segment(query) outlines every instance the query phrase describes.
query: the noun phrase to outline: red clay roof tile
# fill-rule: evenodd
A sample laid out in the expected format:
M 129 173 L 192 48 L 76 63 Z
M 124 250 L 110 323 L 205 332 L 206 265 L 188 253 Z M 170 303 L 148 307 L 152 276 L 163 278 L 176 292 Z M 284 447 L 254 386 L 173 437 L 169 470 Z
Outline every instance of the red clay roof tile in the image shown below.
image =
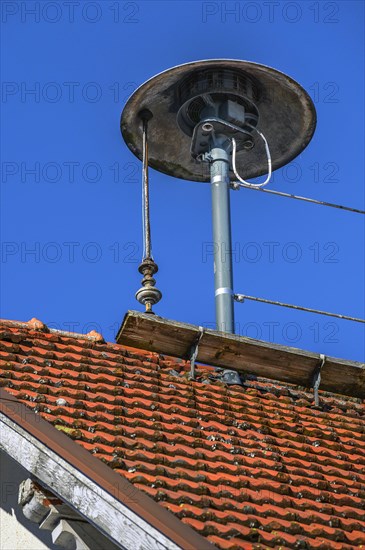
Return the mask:
M 0 322 L 0 384 L 25 404 L 107 464 L 222 549 L 231 550 L 275 548 L 332 549 L 360 548 L 365 543 L 365 404 L 363 400 L 322 393 L 320 406 L 315 408 L 312 395 L 302 388 L 248 376 L 242 386 L 228 386 L 221 383 L 214 367 L 197 366 L 197 381 L 189 380 L 190 363 L 149 352 L 104 342 L 102 336 L 92 332 L 85 336 L 48 330 L 46 326 L 34 319 L 28 323 Z

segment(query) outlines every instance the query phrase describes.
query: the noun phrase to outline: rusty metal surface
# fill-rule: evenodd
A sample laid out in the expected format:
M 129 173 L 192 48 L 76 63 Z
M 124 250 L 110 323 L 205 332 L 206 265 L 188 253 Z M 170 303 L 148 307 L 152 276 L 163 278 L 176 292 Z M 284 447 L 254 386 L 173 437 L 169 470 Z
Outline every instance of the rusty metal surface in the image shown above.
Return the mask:
M 142 160 L 142 127 L 137 113 L 142 109 L 149 109 L 154 115 L 149 124 L 149 165 L 156 170 L 181 179 L 206 182 L 210 181 L 209 166 L 192 159 L 190 151 L 191 138 L 180 130 L 176 121 L 177 114 L 175 96 L 176 87 L 181 80 L 196 71 L 206 68 L 224 68 L 242 71 L 247 76 L 260 82 L 262 93 L 257 103 L 260 113 L 258 128 L 267 137 L 272 157 L 273 169 L 277 169 L 291 161 L 307 146 L 313 135 L 316 124 L 316 112 L 312 100 L 304 89 L 290 77 L 270 67 L 241 60 L 212 59 L 184 64 L 165 71 L 148 80 L 135 91 L 126 103 L 121 116 L 121 129 L 123 137 L 128 147 L 138 158 Z M 237 156 L 237 169 L 244 178 L 257 177 L 267 172 L 267 161 L 264 147 L 258 141 L 251 151 L 240 151 Z
M 160 505 L 147 495 L 135 487 L 131 483 L 100 460 L 93 456 L 89 452 L 28 408 L 3 388 L 0 388 L 0 411 L 9 418 L 90 479 L 129 508 L 135 513 L 168 538 L 183 549 L 214 550 L 216 547 Z

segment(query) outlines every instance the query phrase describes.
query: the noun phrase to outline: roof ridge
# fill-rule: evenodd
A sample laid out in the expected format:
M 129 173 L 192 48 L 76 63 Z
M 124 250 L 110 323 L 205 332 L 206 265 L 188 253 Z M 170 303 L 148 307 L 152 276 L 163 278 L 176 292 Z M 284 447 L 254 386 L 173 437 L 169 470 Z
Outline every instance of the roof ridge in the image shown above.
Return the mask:
M 2 325 L 6 327 L 23 328 L 29 330 L 33 330 L 41 332 L 45 332 L 58 334 L 64 336 L 72 337 L 77 339 L 81 339 L 103 343 L 107 343 L 106 342 L 101 334 L 94 330 L 93 330 L 86 334 L 60 330 L 61 329 L 49 328 L 46 324 L 34 317 L 26 322 L 14 320 L 0 319 L 0 326 Z

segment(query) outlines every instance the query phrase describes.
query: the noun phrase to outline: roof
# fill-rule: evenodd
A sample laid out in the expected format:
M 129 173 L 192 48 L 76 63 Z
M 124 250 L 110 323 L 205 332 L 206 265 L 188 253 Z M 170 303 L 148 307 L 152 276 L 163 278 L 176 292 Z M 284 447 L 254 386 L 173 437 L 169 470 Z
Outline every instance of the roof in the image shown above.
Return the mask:
M 298 548 L 335 549 L 358 548 L 365 543 L 365 400 L 322 392 L 319 406 L 314 406 L 313 395 L 300 387 L 247 375 L 241 385 L 226 385 L 213 367 L 198 365 L 195 380 L 189 380 L 190 362 L 106 342 L 94 332 L 86 336 L 69 334 L 49 329 L 34 319 L 28 323 L 0 322 L 0 385 L 28 407 L 113 469 L 221 549 Z

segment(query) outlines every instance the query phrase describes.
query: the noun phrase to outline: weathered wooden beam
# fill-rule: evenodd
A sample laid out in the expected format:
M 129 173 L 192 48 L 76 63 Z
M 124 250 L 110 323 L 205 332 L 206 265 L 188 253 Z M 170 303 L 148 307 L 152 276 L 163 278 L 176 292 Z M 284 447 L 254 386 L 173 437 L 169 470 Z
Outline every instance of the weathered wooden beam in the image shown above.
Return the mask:
M 206 328 L 199 344 L 197 361 L 207 364 L 221 367 L 306 387 L 313 387 L 313 376 L 320 362 L 319 354 L 281 345 L 216 331 Z M 192 344 L 200 334 L 200 327 L 169 320 L 154 315 L 130 311 L 126 315 L 116 338 L 117 343 L 137 348 L 153 351 L 180 358 L 187 358 Z M 327 357 L 321 371 L 321 390 L 357 397 L 365 399 L 365 365 L 362 363 L 329 357 Z
M 119 550 L 119 548 L 111 542 L 87 522 L 70 519 L 61 519 L 51 533 L 53 543 L 65 549 L 75 548 L 75 550 Z
M 54 543 L 66 549 L 74 548 L 77 550 L 119 550 L 119 546 L 115 545 L 98 530 L 52 493 L 40 486 L 40 484 L 29 478 L 21 482 L 19 489 L 19 503 L 26 518 L 38 525 L 40 529 L 51 531 L 52 539 Z

